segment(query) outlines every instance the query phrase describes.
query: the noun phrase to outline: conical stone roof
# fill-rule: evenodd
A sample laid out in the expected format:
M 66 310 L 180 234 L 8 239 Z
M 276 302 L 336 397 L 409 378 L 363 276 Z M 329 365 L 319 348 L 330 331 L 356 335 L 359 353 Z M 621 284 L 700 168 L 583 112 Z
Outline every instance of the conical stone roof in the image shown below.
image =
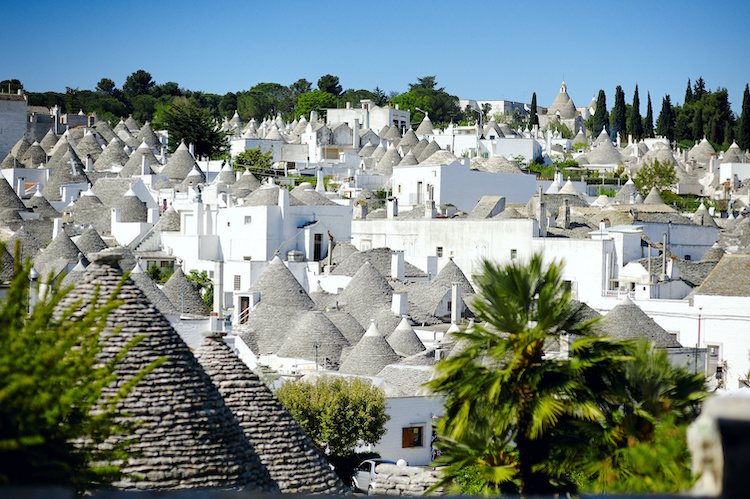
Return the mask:
M 387 341 L 394 351 L 401 355 L 406 356 L 413 355 L 425 350 L 425 346 L 418 337 L 405 316 L 387 339 Z
M 165 316 L 178 316 L 181 314 L 163 292 L 142 268 L 138 262 L 128 276 L 134 283 L 144 294 L 153 305 Z
M 81 160 L 85 161 L 88 155 L 91 155 L 92 161 L 95 162 L 102 153 L 101 145 L 98 143 L 95 137 L 92 133 L 86 133 L 80 141 L 76 145 L 74 149 Z
M 278 357 L 285 357 L 303 359 L 310 361 L 317 361 L 321 365 L 329 366 L 338 364 L 343 348 L 351 346 L 349 342 L 332 322 L 322 311 L 312 310 L 298 315 L 297 319 L 293 327 L 288 333 L 284 342 L 277 352 Z
M 716 154 L 716 152 L 712 145 L 708 142 L 705 137 L 688 152 L 688 161 L 694 161 L 699 164 L 704 166 L 708 164 L 712 156 Z
M 409 150 L 404 156 L 402 160 L 398 163 L 397 167 L 402 167 L 415 166 L 419 164 L 419 162 L 413 152 L 413 151 Z
M 15 247 L 16 241 L 20 241 L 20 246 L 21 256 L 24 261 L 28 259 L 33 259 L 40 250 L 45 247 L 45 243 L 37 239 L 32 232 L 28 230 L 25 226 L 21 226 L 7 241 L 6 246 L 10 251 L 15 251 Z
M 38 214 L 42 218 L 57 218 L 61 215 L 46 199 L 38 189 L 37 191 L 26 203 L 26 207 L 34 213 Z
M 643 204 L 654 205 L 666 205 L 660 195 L 656 187 L 652 187 L 649 193 L 645 199 Z
M 418 155 L 416 151 L 414 152 L 418 159 L 420 163 L 423 163 L 434 154 L 441 150 L 439 145 L 435 141 L 431 141 L 426 146 Z
M 142 171 L 143 156 L 145 155 L 149 161 L 149 173 L 155 173 L 160 167 L 160 163 L 146 143 L 141 143 L 130 155 L 127 161 L 120 172 L 120 177 L 125 178 L 141 175 Z M 163 173 L 162 169 L 159 173 Z
M 132 280 L 123 278 L 115 257 L 104 252 L 89 266 L 82 280 L 59 304 L 60 311 L 78 302 L 85 305 L 79 314 L 84 314 L 96 295 L 102 303 L 120 287 L 115 296 L 125 302 L 108 314 L 104 333 L 104 346 L 97 359 L 103 363 L 112 361 L 138 336 L 144 336 L 122 358 L 115 369 L 118 379 L 103 390 L 103 397 L 114 397 L 125 383 L 143 369 L 155 362 L 160 361 L 116 406 L 124 421 L 133 424 L 137 440 L 128 434 L 113 437 L 108 446 L 131 439 L 131 457 L 121 466 L 125 476 L 113 485 L 118 488 L 137 490 L 164 490 L 184 488 L 243 488 L 272 492 L 278 490 L 218 391 L 184 342 Z
M 167 176 L 172 182 L 182 182 L 197 164 L 194 158 L 183 141 L 168 160 L 166 164 L 160 173 Z
M 345 305 L 344 309 L 357 319 L 362 326 L 369 325 L 377 309 L 386 309 L 390 312 L 393 290 L 386 280 L 368 260 L 357 271 L 341 294 L 341 302 Z M 393 324 L 389 331 L 393 330 L 397 324 Z
M 35 141 L 26 151 L 22 158 L 20 158 L 21 163 L 27 168 L 36 168 L 47 163 L 47 154 L 38 142 Z
M 113 138 L 116 138 L 116 134 L 105 120 L 99 120 L 94 123 L 93 127 L 107 142 L 107 143 L 111 142 Z
M 70 238 L 64 230 L 53 239 L 49 245 L 38 253 L 33 260 L 35 268 L 45 280 L 50 272 L 57 273 L 65 269 L 68 264 L 72 264 L 77 263 L 80 250 Z
M 45 135 L 40 142 L 40 145 L 45 152 L 49 155 L 51 154 L 52 150 L 57 142 L 58 142 L 58 138 L 55 134 L 51 128 Z
M 19 160 L 19 162 L 27 150 L 31 145 L 31 144 L 24 134 L 15 144 L 10 150 L 10 154 Z
M 378 329 L 374 321 L 372 321 L 365 334 L 344 360 L 339 369 L 340 373 L 364 376 L 375 376 L 386 366 L 400 361 L 400 357 L 387 342 L 385 338 Z
M 429 141 L 423 138 L 417 144 L 413 146 L 410 150 L 415 156 L 418 160 L 425 148 L 429 145 Z
M 88 226 L 82 235 L 75 239 L 75 244 L 83 253 L 86 257 L 90 259 L 93 253 L 97 253 L 104 250 L 108 247 L 99 234 L 93 226 Z
M 629 340 L 641 338 L 645 338 L 659 347 L 680 347 L 679 342 L 653 320 L 625 295 L 622 301 L 607 314 L 596 327 L 604 334 L 618 340 Z
M 197 351 L 197 358 L 223 397 L 227 406 L 231 409 L 262 462 L 283 493 L 296 494 L 345 494 L 348 490 L 329 466 L 325 458 L 282 404 L 252 370 L 238 358 L 222 339 L 220 334 L 210 334 L 203 340 Z
M 159 152 L 161 147 L 161 143 L 151 127 L 149 122 L 146 122 L 142 128 L 139 131 L 136 137 L 137 140 L 142 143 L 146 143 L 148 147 L 154 151 Z
M 121 216 L 121 222 L 128 223 L 138 222 L 145 223 L 148 218 L 148 212 L 147 205 L 136 196 L 136 195 L 130 188 L 125 195 L 120 200 L 117 206 Z
M 365 330 L 359 322 L 349 313 L 334 307 L 334 308 L 329 307 L 323 312 L 328 319 L 334 324 L 345 338 L 346 338 L 350 345 L 354 345 L 361 339 L 365 332 Z
M 63 185 L 83 183 L 90 184 L 90 181 L 84 172 L 82 163 L 70 146 L 68 144 L 68 149 L 62 157 L 58 165 L 55 166 L 47 182 L 42 190 L 42 194 L 50 201 L 61 201 L 61 192 L 60 190 Z
M 433 135 L 433 125 L 431 121 L 427 115 L 425 116 L 415 132 L 415 135 L 419 137 L 427 135 Z
M 161 215 L 154 226 L 153 230 L 163 231 L 170 232 L 168 231 L 176 232 L 180 232 L 181 222 L 179 213 L 170 205 Z
M 0 168 L 5 169 L 24 168 L 24 165 L 16 158 L 9 153 L 8 153 L 0 166 Z
M 260 181 L 256 178 L 254 174 L 247 169 L 232 186 L 233 193 L 246 188 L 249 192 L 253 191 L 261 186 Z
M 162 290 L 177 310 L 183 314 L 187 314 L 199 316 L 208 316 L 210 311 L 199 292 L 187 278 L 184 273 L 181 266 L 177 266 L 173 274 L 164 285 Z
M 127 119 L 126 119 L 124 123 L 127 128 L 131 134 L 135 134 L 139 132 L 140 131 L 140 127 L 138 123 L 133 117 L 132 115 L 129 115 Z
M 0 210 L 9 209 L 26 211 L 26 207 L 5 178 L 5 177 L 0 174 Z
M 123 150 L 121 142 L 116 138 L 113 137 L 96 161 L 94 162 L 93 166 L 96 171 L 102 171 L 109 170 L 114 166 L 123 166 L 128 162 L 130 158 L 127 153 Z

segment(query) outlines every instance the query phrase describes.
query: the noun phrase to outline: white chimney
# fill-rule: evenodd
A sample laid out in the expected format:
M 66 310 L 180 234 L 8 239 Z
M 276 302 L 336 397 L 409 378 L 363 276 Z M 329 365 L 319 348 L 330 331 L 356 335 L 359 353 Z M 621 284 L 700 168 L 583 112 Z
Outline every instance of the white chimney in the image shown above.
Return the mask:
M 392 219 L 398 216 L 398 201 L 396 197 L 392 197 L 387 199 L 386 203 L 387 217 L 388 219 Z
M 189 146 L 189 151 L 192 156 L 195 157 L 195 145 L 192 143 L 190 143 Z
M 451 289 L 451 322 L 454 324 L 458 323 L 462 317 L 462 312 L 463 304 L 461 294 L 461 287 L 459 283 L 453 282 Z
M 408 292 L 393 292 L 392 299 L 392 312 L 395 314 L 400 316 L 408 314 Z
M 61 218 L 55 218 L 53 221 L 53 239 L 57 237 L 57 236 L 62 230 L 63 219 Z
M 148 152 L 143 152 L 142 157 L 141 171 L 141 175 L 149 175 L 150 173 L 150 161 L 148 156 Z
M 86 160 L 86 171 L 88 172 L 92 172 L 93 170 L 93 159 L 92 159 L 90 154 L 88 154 Z
M 392 253 L 391 270 L 391 277 L 400 280 L 404 280 L 405 263 L 404 260 L 404 251 L 396 251 Z

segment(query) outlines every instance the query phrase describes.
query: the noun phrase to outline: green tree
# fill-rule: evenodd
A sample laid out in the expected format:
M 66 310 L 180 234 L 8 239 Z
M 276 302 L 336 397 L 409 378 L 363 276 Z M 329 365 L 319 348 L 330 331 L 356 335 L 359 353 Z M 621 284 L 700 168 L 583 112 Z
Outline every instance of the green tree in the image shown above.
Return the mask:
M 213 284 L 206 271 L 200 271 L 193 269 L 185 277 L 192 282 L 193 287 L 197 289 L 201 296 L 204 302 L 210 310 L 213 310 L 213 303 L 214 289 Z
M 0 93 L 10 93 L 15 94 L 19 90 L 23 90 L 23 86 L 19 79 L 8 79 L 0 81 Z
M 600 90 L 598 94 L 595 113 L 593 117 L 593 133 L 594 137 L 598 136 L 601 133 L 602 129 L 609 127 L 609 116 L 606 104 L 606 96 L 604 90 Z
M 0 311 L 0 485 L 48 486 L 53 485 L 72 487 L 82 491 L 107 485 L 121 476 L 119 468 L 98 463 L 127 458 L 127 449 L 119 446 L 106 451 L 98 446 L 110 436 L 126 429 L 116 423 L 117 415 L 114 405 L 147 373 L 142 373 L 124 386 L 117 397 L 105 400 L 101 399 L 103 388 L 115 380 L 115 368 L 121 356 L 104 365 L 97 361 L 97 354 L 102 351 L 107 314 L 120 303 L 111 297 L 102 307 L 96 299 L 84 313 L 80 313 L 82 303 L 76 303 L 61 311 L 58 306 L 68 289 L 62 291 L 51 280 L 43 300 L 33 304 L 29 283 L 31 263 L 21 264 L 20 247 L 16 245 L 13 277 Z M 38 285 L 33 291 L 38 297 L 40 289 Z
M 189 104 L 176 101 L 162 111 L 161 121 L 154 124 L 156 128 L 165 127 L 169 133 L 168 147 L 170 152 L 174 151 L 183 140 L 187 144 L 193 143 L 195 147 L 195 157 L 200 158 L 217 158 L 225 153 L 228 148 L 227 132 L 221 131 L 219 125 L 211 118 L 206 110 L 195 107 Z
M 234 170 L 237 171 L 253 170 L 260 171 L 266 171 L 270 169 L 273 163 L 273 148 L 269 149 L 266 153 L 261 152 L 261 147 L 256 148 L 247 149 L 234 157 Z
M 674 187 L 677 181 L 675 164 L 670 161 L 660 161 L 656 159 L 651 162 L 644 165 L 638 172 L 634 180 L 637 186 L 643 193 L 647 193 L 654 187 L 661 191 Z
M 437 84 L 435 75 L 431 76 L 417 77 L 417 83 L 409 84 L 409 90 L 420 89 L 426 89 L 443 91 L 445 89 L 443 88 L 436 89 Z
M 532 95 L 532 98 L 530 108 L 529 123 L 532 127 L 539 124 L 537 113 L 537 99 L 535 91 Z
M 638 85 L 636 85 L 634 93 L 632 106 L 630 112 L 628 123 L 628 133 L 632 135 L 634 140 L 641 140 L 644 135 L 643 121 L 640 112 L 640 102 L 639 98 Z
M 292 90 L 290 88 L 277 83 L 268 83 L 264 82 L 256 85 L 247 91 L 238 93 L 237 98 L 237 106 L 240 117 L 246 122 L 253 118 L 260 121 L 267 117 L 274 118 L 278 113 L 287 116 L 294 111 L 294 102 Z
M 317 83 L 319 91 L 327 93 L 337 97 L 342 93 L 342 87 L 339 83 L 339 78 L 330 74 L 326 74 L 319 79 Z
M 702 77 L 699 77 L 696 81 L 694 85 L 693 94 L 693 101 L 695 102 L 700 101 L 705 94 L 706 94 L 706 90 L 705 83 Z
M 435 463 L 445 466 L 444 481 L 451 480 L 459 470 L 472 465 L 477 466 L 491 493 L 514 492 L 513 481 L 517 480 L 518 492 L 524 495 L 542 495 L 574 490 L 564 475 L 566 468 L 553 457 L 567 454 L 565 460 L 574 462 L 591 442 L 571 448 L 566 446 L 565 430 L 572 431 L 571 425 L 605 419 L 591 391 L 583 382 L 586 371 L 617 362 L 619 345 L 592 337 L 590 323 L 580 321 L 569 290 L 562 278 L 562 264 L 553 263 L 545 268 L 540 254 L 532 257 L 527 265 L 516 263 L 500 267 L 485 261 L 482 274 L 475 277 L 481 298 L 475 302 L 478 319 L 486 324 L 457 335 L 461 348 L 460 354 L 436 364 L 437 376 L 427 386 L 446 399 L 444 416 L 438 424 L 443 454 Z M 570 360 L 545 359 L 544 345 L 546 341 L 559 342 L 567 333 L 581 337 L 570 346 Z
M 167 82 L 160 85 L 155 85 L 150 89 L 150 93 L 153 97 L 157 98 L 169 98 L 174 97 L 183 96 L 184 92 L 181 90 L 176 82 Z
M 742 150 L 746 150 L 750 149 L 750 89 L 747 83 L 743 95 L 742 108 L 737 135 L 737 140 L 738 144 Z
M 684 101 L 684 105 L 688 105 L 693 103 L 694 101 L 694 97 L 691 86 L 691 82 L 690 78 L 688 78 L 686 91 L 685 94 Z
M 675 136 L 675 126 L 676 118 L 674 110 L 672 106 L 670 96 L 667 94 L 663 99 L 662 108 L 656 123 L 656 133 L 668 139 L 670 142 L 674 140 Z
M 373 96 L 372 98 L 376 105 L 380 106 L 384 106 L 388 101 L 388 97 L 383 90 L 376 86 L 372 92 Z
M 618 134 L 622 137 L 626 131 L 626 124 L 627 116 L 624 93 L 621 86 L 617 85 L 615 93 L 615 102 L 610 116 L 611 132 L 612 137 L 615 138 Z
M 156 108 L 157 99 L 150 95 L 138 95 L 132 99 L 133 113 L 133 118 L 140 123 L 144 123 L 153 119 Z
M 396 96 L 391 99 L 391 103 L 395 105 L 398 104 L 401 109 L 410 110 L 412 123 L 419 124 L 424 117 L 424 112 L 416 110 L 418 108 L 427 112 L 432 122 L 435 124 L 447 123 L 458 118 L 461 113 L 458 103 L 458 98 L 447 93 L 443 89 L 425 88 L 425 84 L 421 82 L 422 78 L 418 84 L 410 85 L 412 88 L 409 92 Z
M 234 92 L 229 92 L 223 96 L 219 104 L 219 109 L 221 116 L 226 117 L 232 117 L 237 110 L 237 96 Z
M 644 119 L 644 123 L 643 128 L 645 137 L 654 138 L 654 131 L 653 110 L 650 96 L 650 92 L 648 92 L 647 109 L 647 113 Z
M 361 379 L 322 376 L 311 382 L 297 381 L 284 383 L 276 392 L 277 397 L 320 449 L 328 449 L 331 456 L 346 456 L 352 454 L 357 445 L 376 444 L 385 433 L 384 425 L 390 418 L 386 413 L 386 398 L 383 392 L 369 382 Z
M 103 93 L 111 96 L 116 86 L 113 80 L 107 78 L 103 78 L 97 83 L 96 90 L 98 92 Z
M 319 90 L 314 90 L 299 96 L 295 110 L 295 115 L 298 116 L 302 115 L 309 118 L 310 112 L 315 110 L 318 111 L 320 118 L 325 118 L 325 108 L 335 108 L 337 104 L 336 98 L 333 94 Z
M 702 110 L 703 109 L 699 108 L 695 110 L 692 126 L 692 134 L 693 140 L 700 140 L 704 135 L 703 123 L 702 114 Z
M 132 98 L 136 96 L 148 94 L 150 90 L 155 84 L 151 76 L 151 74 L 143 70 L 139 69 L 126 78 L 125 82 L 123 85 L 123 91 Z
M 446 399 L 445 414 L 438 424 L 443 454 L 434 464 L 445 466 L 443 480 L 466 479 L 466 470 L 471 470 L 471 487 L 482 484 L 484 493 L 518 493 L 532 496 L 576 491 L 576 482 L 606 480 L 613 473 L 623 478 L 633 469 L 625 460 L 611 459 L 618 450 L 633 447 L 639 442 L 658 442 L 659 432 L 672 422 L 683 425 L 695 418 L 704 389 L 702 378 L 673 367 L 664 353 L 657 353 L 646 341 L 637 345 L 596 337 L 591 330 L 596 321 L 583 322 L 562 277 L 562 266 L 555 262 L 544 268 L 541 255 L 534 255 L 526 266 L 516 262 L 501 268 L 485 261 L 483 273 L 475 278 L 478 286 L 477 317 L 486 324 L 456 335 L 459 354 L 436 364 L 437 375 L 427 386 Z M 649 461 L 652 471 L 668 473 L 670 469 L 684 467 L 681 454 L 662 448 L 657 453 L 662 462 Z M 566 335 L 577 338 L 569 344 L 568 359 L 545 357 L 544 342 L 567 341 Z

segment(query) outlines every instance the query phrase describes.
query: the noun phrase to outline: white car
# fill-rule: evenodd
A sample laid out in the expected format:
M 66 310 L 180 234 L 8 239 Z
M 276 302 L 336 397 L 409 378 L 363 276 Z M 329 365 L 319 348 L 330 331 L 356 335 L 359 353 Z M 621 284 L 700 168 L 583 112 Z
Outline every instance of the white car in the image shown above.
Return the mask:
M 396 464 L 395 462 L 382 459 L 370 459 L 362 462 L 354 471 L 352 479 L 351 487 L 353 491 L 367 492 L 369 496 L 372 493 L 375 483 L 376 475 L 375 468 L 381 464 Z

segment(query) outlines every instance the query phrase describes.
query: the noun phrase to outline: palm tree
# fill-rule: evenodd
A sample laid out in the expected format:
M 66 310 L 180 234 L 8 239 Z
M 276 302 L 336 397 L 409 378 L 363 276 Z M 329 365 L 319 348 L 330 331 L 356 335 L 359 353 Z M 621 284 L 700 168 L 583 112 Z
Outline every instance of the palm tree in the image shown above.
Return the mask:
M 562 277 L 562 263 L 554 262 L 545 268 L 542 256 L 537 254 L 526 264 L 514 263 L 501 267 L 485 262 L 482 274 L 475 277 L 479 298 L 475 303 L 478 319 L 485 324 L 455 335 L 463 348 L 455 355 L 436 364 L 437 375 L 427 386 L 445 399 L 445 414 L 438 424 L 442 454 L 435 464 L 444 466 L 443 484 L 449 483 L 473 466 L 489 493 L 514 492 L 529 496 L 577 491 L 571 477 L 576 472 L 587 480 L 603 469 L 609 473 L 626 469 L 610 459 L 606 466 L 600 466 L 615 450 L 653 438 L 660 416 L 671 413 L 684 422 L 695 416 L 703 385 L 700 379 L 670 365 L 665 353 L 656 353 L 648 343 L 637 345 L 596 336 L 594 329 L 597 320 L 582 321 L 581 305 L 575 303 Z M 549 355 L 555 344 L 560 345 L 560 356 Z
M 552 462 L 552 458 L 574 461 L 579 453 L 559 449 L 558 444 L 569 422 L 588 422 L 604 420 L 605 416 L 595 401 L 595 395 L 582 383 L 584 374 L 603 363 L 612 364 L 624 353 L 619 345 L 596 337 L 591 332 L 592 321 L 581 323 L 569 289 L 561 277 L 562 265 L 556 261 L 545 268 L 541 255 L 534 255 L 526 266 L 515 262 L 502 268 L 485 261 L 482 274 L 476 277 L 480 298 L 476 303 L 478 318 L 486 324 L 458 335 L 466 347 L 456 356 L 440 362 L 437 367 L 438 375 L 428 386 L 446 399 L 445 414 L 438 428 L 446 443 L 439 463 L 447 466 L 444 480 L 449 481 L 463 466 L 476 465 L 490 488 L 496 491 L 513 490 L 512 479 L 517 482 L 518 491 L 525 495 L 547 494 L 573 489 L 564 475 L 564 469 Z M 545 343 L 567 341 L 568 334 L 579 338 L 570 346 L 570 360 L 545 357 Z

